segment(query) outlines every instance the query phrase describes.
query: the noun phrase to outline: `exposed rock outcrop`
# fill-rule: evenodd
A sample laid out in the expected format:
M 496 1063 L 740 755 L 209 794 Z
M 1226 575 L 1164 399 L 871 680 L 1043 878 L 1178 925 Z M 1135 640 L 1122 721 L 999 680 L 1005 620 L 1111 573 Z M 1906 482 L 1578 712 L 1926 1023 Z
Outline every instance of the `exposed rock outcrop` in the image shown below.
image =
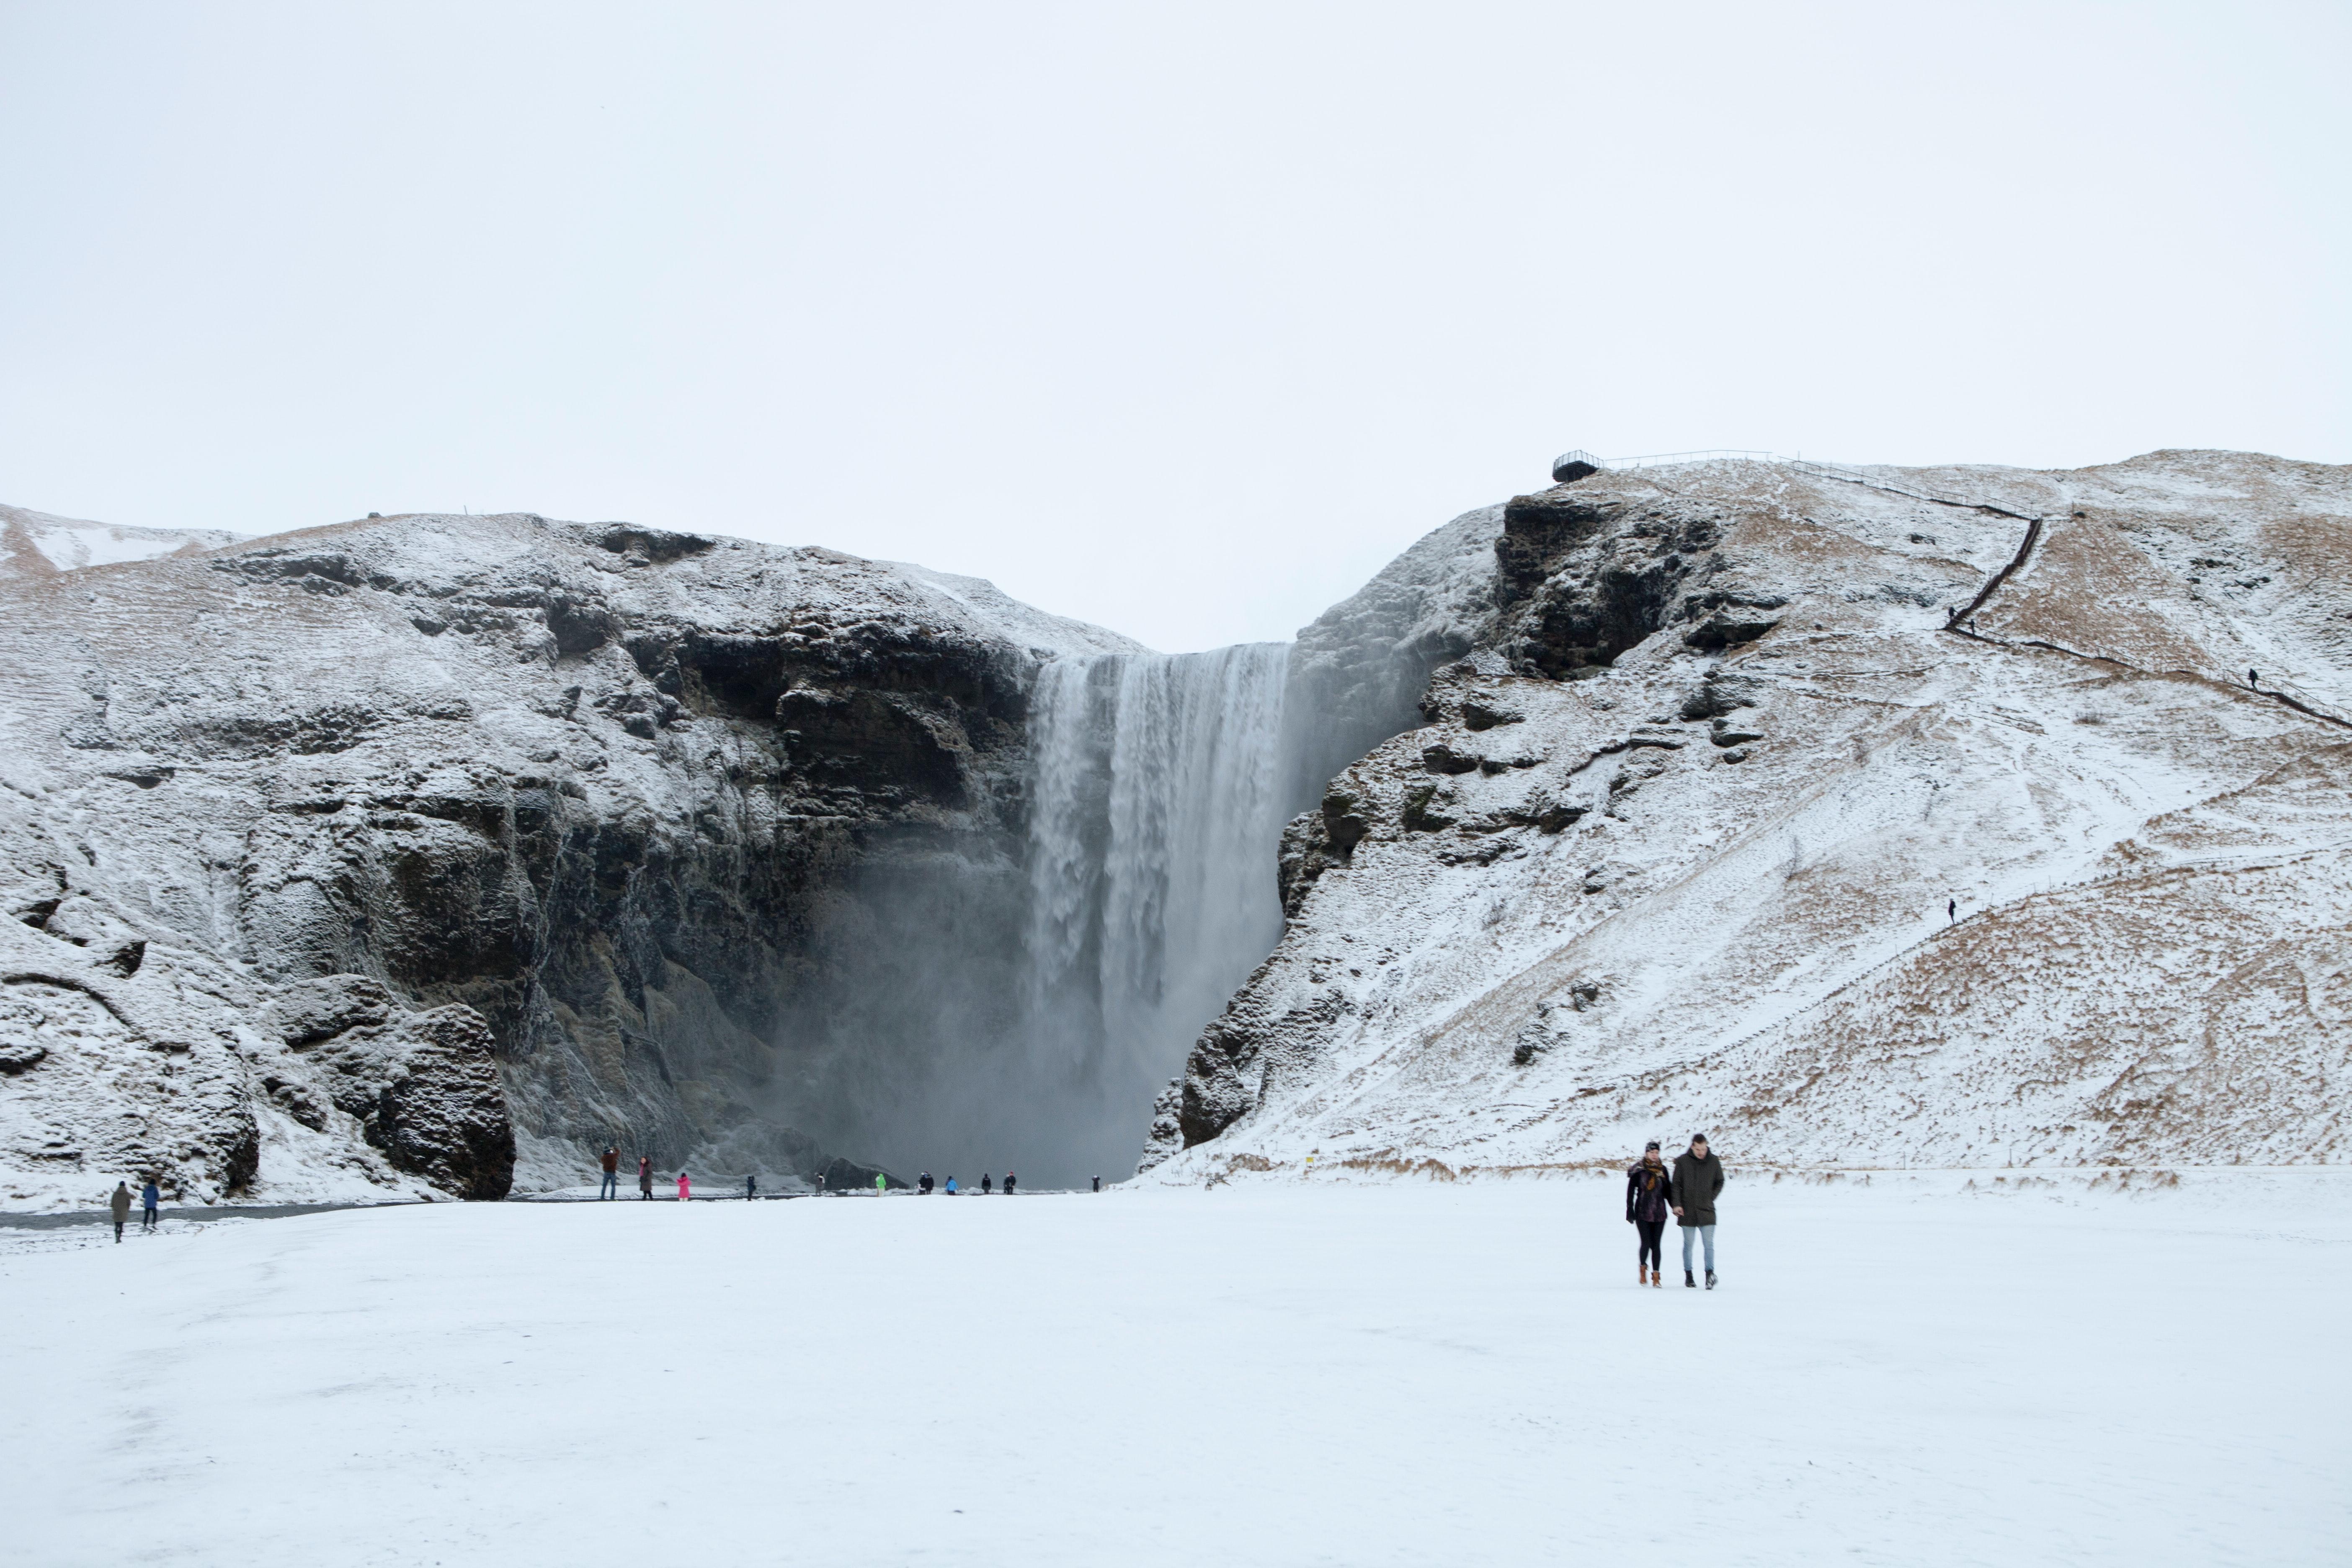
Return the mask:
M 2352 470 L 2238 454 L 2163 453 L 2074 473 L 1969 468 L 1842 474 L 1769 463 L 1717 463 L 1585 478 L 1502 508 L 1489 566 L 1416 602 L 1423 621 L 1449 628 L 1415 727 L 1341 769 L 1284 839 L 1285 941 L 1202 1039 L 1156 1115 L 1147 1163 L 1174 1181 L 1315 1163 L 1507 1168 L 1621 1160 L 1643 1139 L 1710 1127 L 1734 1159 L 1893 1164 L 2342 1159 L 2347 1143 L 2333 1085 L 2352 1069 L 2352 969 L 2341 938 L 2352 899 Z

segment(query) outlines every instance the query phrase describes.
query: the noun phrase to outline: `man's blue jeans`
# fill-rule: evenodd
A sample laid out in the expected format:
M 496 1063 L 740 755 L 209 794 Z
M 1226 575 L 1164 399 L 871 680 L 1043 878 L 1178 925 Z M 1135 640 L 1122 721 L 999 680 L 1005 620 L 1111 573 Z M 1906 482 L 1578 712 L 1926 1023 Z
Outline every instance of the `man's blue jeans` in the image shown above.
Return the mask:
M 1685 1274 L 1692 1272 L 1692 1243 L 1695 1236 L 1702 1238 L 1706 1270 L 1711 1274 L 1715 1268 L 1715 1225 L 1684 1227 L 1682 1231 L 1682 1258 Z
M 614 1171 L 604 1173 L 600 1192 L 600 1198 L 617 1198 L 617 1174 Z

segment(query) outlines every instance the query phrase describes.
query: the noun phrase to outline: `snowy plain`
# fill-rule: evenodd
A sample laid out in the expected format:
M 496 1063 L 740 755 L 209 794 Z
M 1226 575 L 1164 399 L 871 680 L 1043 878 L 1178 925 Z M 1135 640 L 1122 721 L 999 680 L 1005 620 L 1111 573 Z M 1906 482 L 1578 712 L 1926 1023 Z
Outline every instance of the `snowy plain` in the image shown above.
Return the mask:
M 1774 1180 L 1735 1169 L 1721 1210 L 1719 1291 L 1636 1288 L 1618 1176 L 1352 1186 L 1322 1176 L 976 1203 L 898 1195 L 761 1202 L 434 1205 L 194 1226 L 114 1245 L 97 1231 L 17 1233 L 0 1258 L 10 1328 L 0 1353 L 13 1418 L 0 1426 L 0 1560 L 24 1563 L 1525 1564 L 1615 1560 L 1718 1563 L 2305 1563 L 2344 1560 L 2352 1517 L 2344 1414 L 2352 1377 L 2337 1332 L 2352 1270 L 2352 1173 L 2324 1170 L 2189 1173 L 2164 1192 L 2121 1191 L 2084 1172 L 1942 1173 Z

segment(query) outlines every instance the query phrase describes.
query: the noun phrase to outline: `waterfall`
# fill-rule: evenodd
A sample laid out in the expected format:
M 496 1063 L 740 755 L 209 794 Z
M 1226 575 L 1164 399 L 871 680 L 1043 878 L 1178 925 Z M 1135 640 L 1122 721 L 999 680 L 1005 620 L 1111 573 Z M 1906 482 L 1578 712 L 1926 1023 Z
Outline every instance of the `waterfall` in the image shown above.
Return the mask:
M 1127 1175 L 1141 1151 L 1153 1100 L 1202 1031 L 1281 937 L 1276 865 L 1286 809 L 1282 732 L 1288 644 L 1257 644 L 1184 656 L 1064 654 L 1043 662 L 1029 698 L 1024 818 L 1008 814 L 1006 839 L 984 845 L 914 825 L 870 847 L 816 919 L 803 973 L 779 1021 L 778 1116 L 825 1145 L 907 1174 L 1019 1171 L 1024 1184 L 1043 1188 Z
M 1274 871 L 1285 812 L 1280 745 L 1287 644 L 1249 644 L 1199 654 L 1063 657 L 1044 667 L 1032 699 L 1026 1008 L 1031 1046 L 1055 1070 L 1095 1089 L 1130 1142 L 1140 1134 L 1134 1121 L 1223 1003 L 1277 942 L 1283 925 Z

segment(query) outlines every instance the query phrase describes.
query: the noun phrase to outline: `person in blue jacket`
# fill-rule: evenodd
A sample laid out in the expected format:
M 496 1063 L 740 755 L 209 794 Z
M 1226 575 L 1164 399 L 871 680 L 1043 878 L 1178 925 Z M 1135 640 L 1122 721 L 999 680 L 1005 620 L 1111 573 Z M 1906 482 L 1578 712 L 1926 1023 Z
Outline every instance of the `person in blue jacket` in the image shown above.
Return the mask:
M 145 1181 L 142 1194 L 142 1230 L 152 1230 L 157 1226 L 159 1218 L 160 1193 L 156 1181 L 151 1176 Z

